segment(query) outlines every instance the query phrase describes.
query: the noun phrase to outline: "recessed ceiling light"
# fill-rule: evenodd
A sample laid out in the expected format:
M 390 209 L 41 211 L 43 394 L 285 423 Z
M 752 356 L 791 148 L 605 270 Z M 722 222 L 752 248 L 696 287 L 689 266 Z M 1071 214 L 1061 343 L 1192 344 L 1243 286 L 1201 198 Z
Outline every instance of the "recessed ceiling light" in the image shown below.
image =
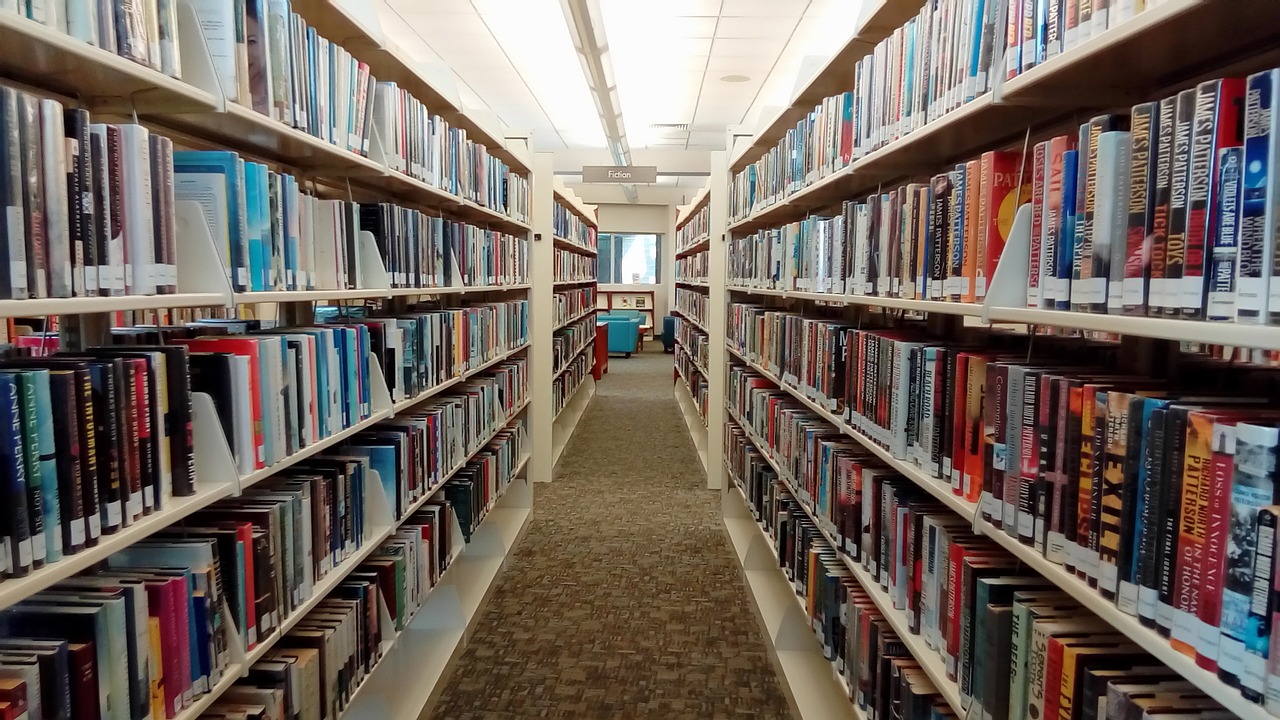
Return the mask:
M 720 77 L 720 81 L 728 83 L 742 83 L 751 80 L 748 76 L 737 74 L 731 74 Z

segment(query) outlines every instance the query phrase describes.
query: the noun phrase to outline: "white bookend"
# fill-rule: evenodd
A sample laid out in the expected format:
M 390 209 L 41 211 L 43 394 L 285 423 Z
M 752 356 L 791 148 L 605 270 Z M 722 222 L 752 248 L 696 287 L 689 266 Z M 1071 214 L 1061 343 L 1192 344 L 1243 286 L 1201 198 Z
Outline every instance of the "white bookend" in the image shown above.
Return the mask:
M 365 500 L 365 511 L 364 524 L 368 535 L 377 535 L 380 529 L 394 527 L 396 523 L 391 505 L 380 475 L 376 470 L 370 469 L 365 484 L 366 495 Z
M 229 306 L 232 302 L 232 290 L 226 272 L 209 272 L 209 268 L 223 267 L 223 261 L 211 235 L 200 205 L 192 200 L 175 201 L 175 224 L 177 244 L 177 284 L 179 293 L 218 293 L 226 298 L 225 304 Z
M 203 13 L 197 10 L 197 0 L 176 0 L 178 46 L 183 81 L 208 93 L 213 97 L 215 112 L 225 112 L 227 97 L 236 98 L 238 94 L 235 71 L 229 76 L 229 83 L 224 90 L 220 74 L 216 68 L 210 44 L 206 42 Z M 235 55 L 234 50 L 230 58 L 234 69 Z M 234 46 L 234 34 L 230 35 Z
M 1021 308 L 1026 305 L 1032 210 L 1030 203 L 1024 203 L 1017 211 L 1011 230 L 984 299 L 982 319 L 984 323 L 991 323 L 990 310 L 994 307 Z
M 391 285 L 389 276 L 372 233 L 368 231 L 360 231 L 358 236 L 359 272 L 359 289 L 384 290 L 390 291 Z

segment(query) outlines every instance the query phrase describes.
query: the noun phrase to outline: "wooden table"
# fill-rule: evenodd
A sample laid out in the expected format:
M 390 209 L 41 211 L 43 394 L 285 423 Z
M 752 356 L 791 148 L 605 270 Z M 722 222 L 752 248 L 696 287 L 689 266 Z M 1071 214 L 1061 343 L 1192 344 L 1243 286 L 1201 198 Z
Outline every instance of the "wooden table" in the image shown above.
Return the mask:
M 646 335 L 653 330 L 653 325 L 646 325 L 642 324 L 639 329 L 639 334 L 637 346 L 639 350 L 643 350 Z

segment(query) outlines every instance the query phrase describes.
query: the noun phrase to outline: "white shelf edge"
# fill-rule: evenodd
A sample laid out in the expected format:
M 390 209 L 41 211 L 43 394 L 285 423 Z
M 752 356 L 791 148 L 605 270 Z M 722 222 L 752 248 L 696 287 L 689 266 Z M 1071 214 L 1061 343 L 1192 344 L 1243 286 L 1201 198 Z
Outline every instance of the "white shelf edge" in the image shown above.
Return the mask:
M 458 286 L 427 288 L 392 288 L 388 291 L 382 291 L 384 296 L 393 297 L 462 295 L 472 293 L 503 292 L 509 291 L 528 290 L 531 286 L 526 283 L 486 285 L 478 286 Z
M 310 445 L 272 465 L 240 477 L 240 488 L 246 488 L 311 457 L 392 416 L 394 411 L 390 408 L 386 408 L 371 414 L 369 418 L 361 421 L 352 426 Z M 381 382 L 381 377 L 375 380 Z M 370 382 L 376 381 L 371 377 Z
M 842 679 L 837 676 L 834 664 L 825 658 L 813 632 L 808 630 L 809 643 L 806 650 L 779 650 L 772 635 L 775 625 L 782 626 L 787 610 L 765 607 L 758 598 L 769 595 L 789 595 L 803 617 L 807 617 L 807 610 L 777 560 L 772 538 L 750 515 L 750 508 L 737 486 L 732 484 L 728 494 L 741 503 L 746 517 L 723 517 L 723 524 L 746 585 L 772 659 L 785 685 L 789 699 L 803 720 L 831 720 L 838 717 L 853 720 L 867 720 L 866 716 L 850 697 Z M 733 521 L 749 524 L 769 549 L 775 562 L 774 568 L 766 570 L 750 569 L 743 559 L 748 548 L 740 547 L 732 525 Z M 752 538 L 743 538 L 744 543 L 750 543 Z
M 13 577 L 0 580 L 0 609 L 9 607 L 32 595 L 97 564 L 116 552 L 132 545 L 162 530 L 221 499 L 231 496 L 236 490 L 234 483 L 202 483 L 206 488 L 189 497 L 172 499 L 168 508 L 144 517 L 115 533 L 101 536 L 96 546 L 88 547 L 73 555 L 66 555 L 61 559 L 23 577 Z

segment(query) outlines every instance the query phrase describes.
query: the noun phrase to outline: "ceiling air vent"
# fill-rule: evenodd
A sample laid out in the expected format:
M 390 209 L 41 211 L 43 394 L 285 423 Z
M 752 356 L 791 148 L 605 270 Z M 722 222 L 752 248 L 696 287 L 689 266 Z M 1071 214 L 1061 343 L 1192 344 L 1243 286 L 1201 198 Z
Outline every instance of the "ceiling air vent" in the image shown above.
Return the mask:
M 651 130 L 674 133 L 679 132 L 687 132 L 691 129 L 688 123 L 656 123 L 649 126 Z

